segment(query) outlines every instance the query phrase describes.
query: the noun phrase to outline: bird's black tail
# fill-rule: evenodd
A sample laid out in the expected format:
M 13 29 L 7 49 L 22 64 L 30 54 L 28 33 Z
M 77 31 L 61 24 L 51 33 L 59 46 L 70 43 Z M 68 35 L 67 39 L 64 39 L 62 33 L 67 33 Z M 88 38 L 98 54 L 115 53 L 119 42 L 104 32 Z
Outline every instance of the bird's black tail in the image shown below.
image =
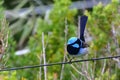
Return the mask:
M 88 17 L 84 15 L 85 16 L 81 16 L 80 21 L 80 39 L 85 42 L 84 36 L 84 32 L 87 21 Z

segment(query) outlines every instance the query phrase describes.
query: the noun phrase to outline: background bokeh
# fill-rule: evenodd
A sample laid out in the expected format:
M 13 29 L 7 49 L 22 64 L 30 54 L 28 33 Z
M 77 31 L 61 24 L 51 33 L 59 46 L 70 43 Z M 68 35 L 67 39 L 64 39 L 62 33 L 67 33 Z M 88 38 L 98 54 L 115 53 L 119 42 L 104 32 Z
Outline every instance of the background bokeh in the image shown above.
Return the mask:
M 73 36 L 78 36 L 79 31 L 78 30 L 78 17 L 84 15 L 88 15 L 88 21 L 86 27 L 85 34 L 85 38 L 88 44 L 90 45 L 89 50 L 89 54 L 84 56 L 75 58 L 75 60 L 104 57 L 111 56 L 120 55 L 120 47 L 119 49 L 120 41 L 120 5 L 119 0 L 0 0 L 0 42 L 2 41 L 2 45 L 1 42 L 0 45 L 4 51 L 0 53 L 2 57 L 0 64 L 1 69 L 5 68 L 18 67 L 37 65 L 48 63 L 66 62 L 70 58 L 66 56 L 67 54 L 66 47 L 66 43 L 69 38 Z M 21 70 L 9 71 L 0 72 L 0 80 L 120 80 L 120 62 L 119 58 L 113 58 L 115 59 L 104 60 L 89 62 L 85 62 L 69 64 L 53 66 L 36 68 L 26 69 Z

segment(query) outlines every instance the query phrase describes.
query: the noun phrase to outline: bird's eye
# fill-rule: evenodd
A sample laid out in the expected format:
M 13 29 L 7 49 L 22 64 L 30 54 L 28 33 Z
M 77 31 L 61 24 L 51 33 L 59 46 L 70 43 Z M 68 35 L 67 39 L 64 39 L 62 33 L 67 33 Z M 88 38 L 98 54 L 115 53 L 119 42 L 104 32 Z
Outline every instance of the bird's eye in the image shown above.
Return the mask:
M 76 44 L 71 45 L 76 48 L 79 48 L 79 46 L 80 45 Z

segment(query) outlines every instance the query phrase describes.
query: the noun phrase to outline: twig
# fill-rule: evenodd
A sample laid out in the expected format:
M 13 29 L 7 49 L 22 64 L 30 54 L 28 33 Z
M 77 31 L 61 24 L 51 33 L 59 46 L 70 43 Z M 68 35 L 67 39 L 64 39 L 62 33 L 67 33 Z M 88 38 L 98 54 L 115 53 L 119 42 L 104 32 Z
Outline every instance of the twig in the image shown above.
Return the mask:
M 77 35 L 79 39 L 80 37 L 80 16 L 78 16 L 78 30 Z
M 75 77 L 74 73 L 73 73 L 70 71 L 71 74 L 74 79 L 75 80 L 79 80 Z
M 115 43 L 116 47 L 116 53 L 119 55 L 120 54 L 119 45 L 116 35 L 116 32 L 114 27 L 115 27 L 113 23 L 112 25 L 112 29 L 113 39 Z M 117 51 L 117 49 L 118 49 L 118 50 Z
M 42 80 L 42 68 L 40 66 L 39 75 L 39 80 Z M 41 55 L 39 56 L 40 64 L 42 64 L 42 59 L 43 55 Z
M 43 57 L 44 65 L 46 64 L 46 57 L 45 52 L 44 39 L 44 33 L 42 31 L 42 45 L 43 53 Z M 47 68 L 45 65 L 44 67 L 44 79 L 47 80 Z
M 64 50 L 65 54 L 64 52 L 63 62 L 65 62 L 66 55 L 67 53 L 66 49 L 67 43 L 66 45 L 67 39 L 68 29 L 67 18 L 65 18 L 65 32 L 64 30 L 65 34 L 65 39 Z M 64 65 L 63 63 L 61 71 L 60 80 L 64 79 L 63 78 Z
M 83 76 L 84 76 L 84 74 L 78 70 L 75 66 L 71 64 L 71 67 L 79 74 Z
M 92 80 L 90 76 L 87 71 L 86 65 L 86 61 L 85 64 L 82 65 L 82 72 L 87 79 L 88 80 Z
M 103 76 L 105 70 L 106 64 L 106 60 L 104 60 L 103 65 L 102 71 L 101 72 Z

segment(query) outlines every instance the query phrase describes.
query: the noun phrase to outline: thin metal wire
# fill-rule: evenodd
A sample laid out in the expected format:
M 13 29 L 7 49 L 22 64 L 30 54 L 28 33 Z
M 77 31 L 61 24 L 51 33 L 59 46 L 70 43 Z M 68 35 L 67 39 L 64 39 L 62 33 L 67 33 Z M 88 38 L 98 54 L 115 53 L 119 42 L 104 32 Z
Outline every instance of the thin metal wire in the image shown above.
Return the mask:
M 101 60 L 106 59 L 119 58 L 120 56 L 110 56 L 112 57 L 108 57 L 96 58 L 86 59 L 73 61 L 63 62 L 54 63 L 46 64 L 37 65 L 29 66 L 18 67 L 8 68 L 1 69 L 0 72 L 4 71 L 8 71 L 19 70 L 24 69 L 35 68 L 47 66 L 52 66 L 66 64 L 70 64 L 80 62 L 93 61 Z

